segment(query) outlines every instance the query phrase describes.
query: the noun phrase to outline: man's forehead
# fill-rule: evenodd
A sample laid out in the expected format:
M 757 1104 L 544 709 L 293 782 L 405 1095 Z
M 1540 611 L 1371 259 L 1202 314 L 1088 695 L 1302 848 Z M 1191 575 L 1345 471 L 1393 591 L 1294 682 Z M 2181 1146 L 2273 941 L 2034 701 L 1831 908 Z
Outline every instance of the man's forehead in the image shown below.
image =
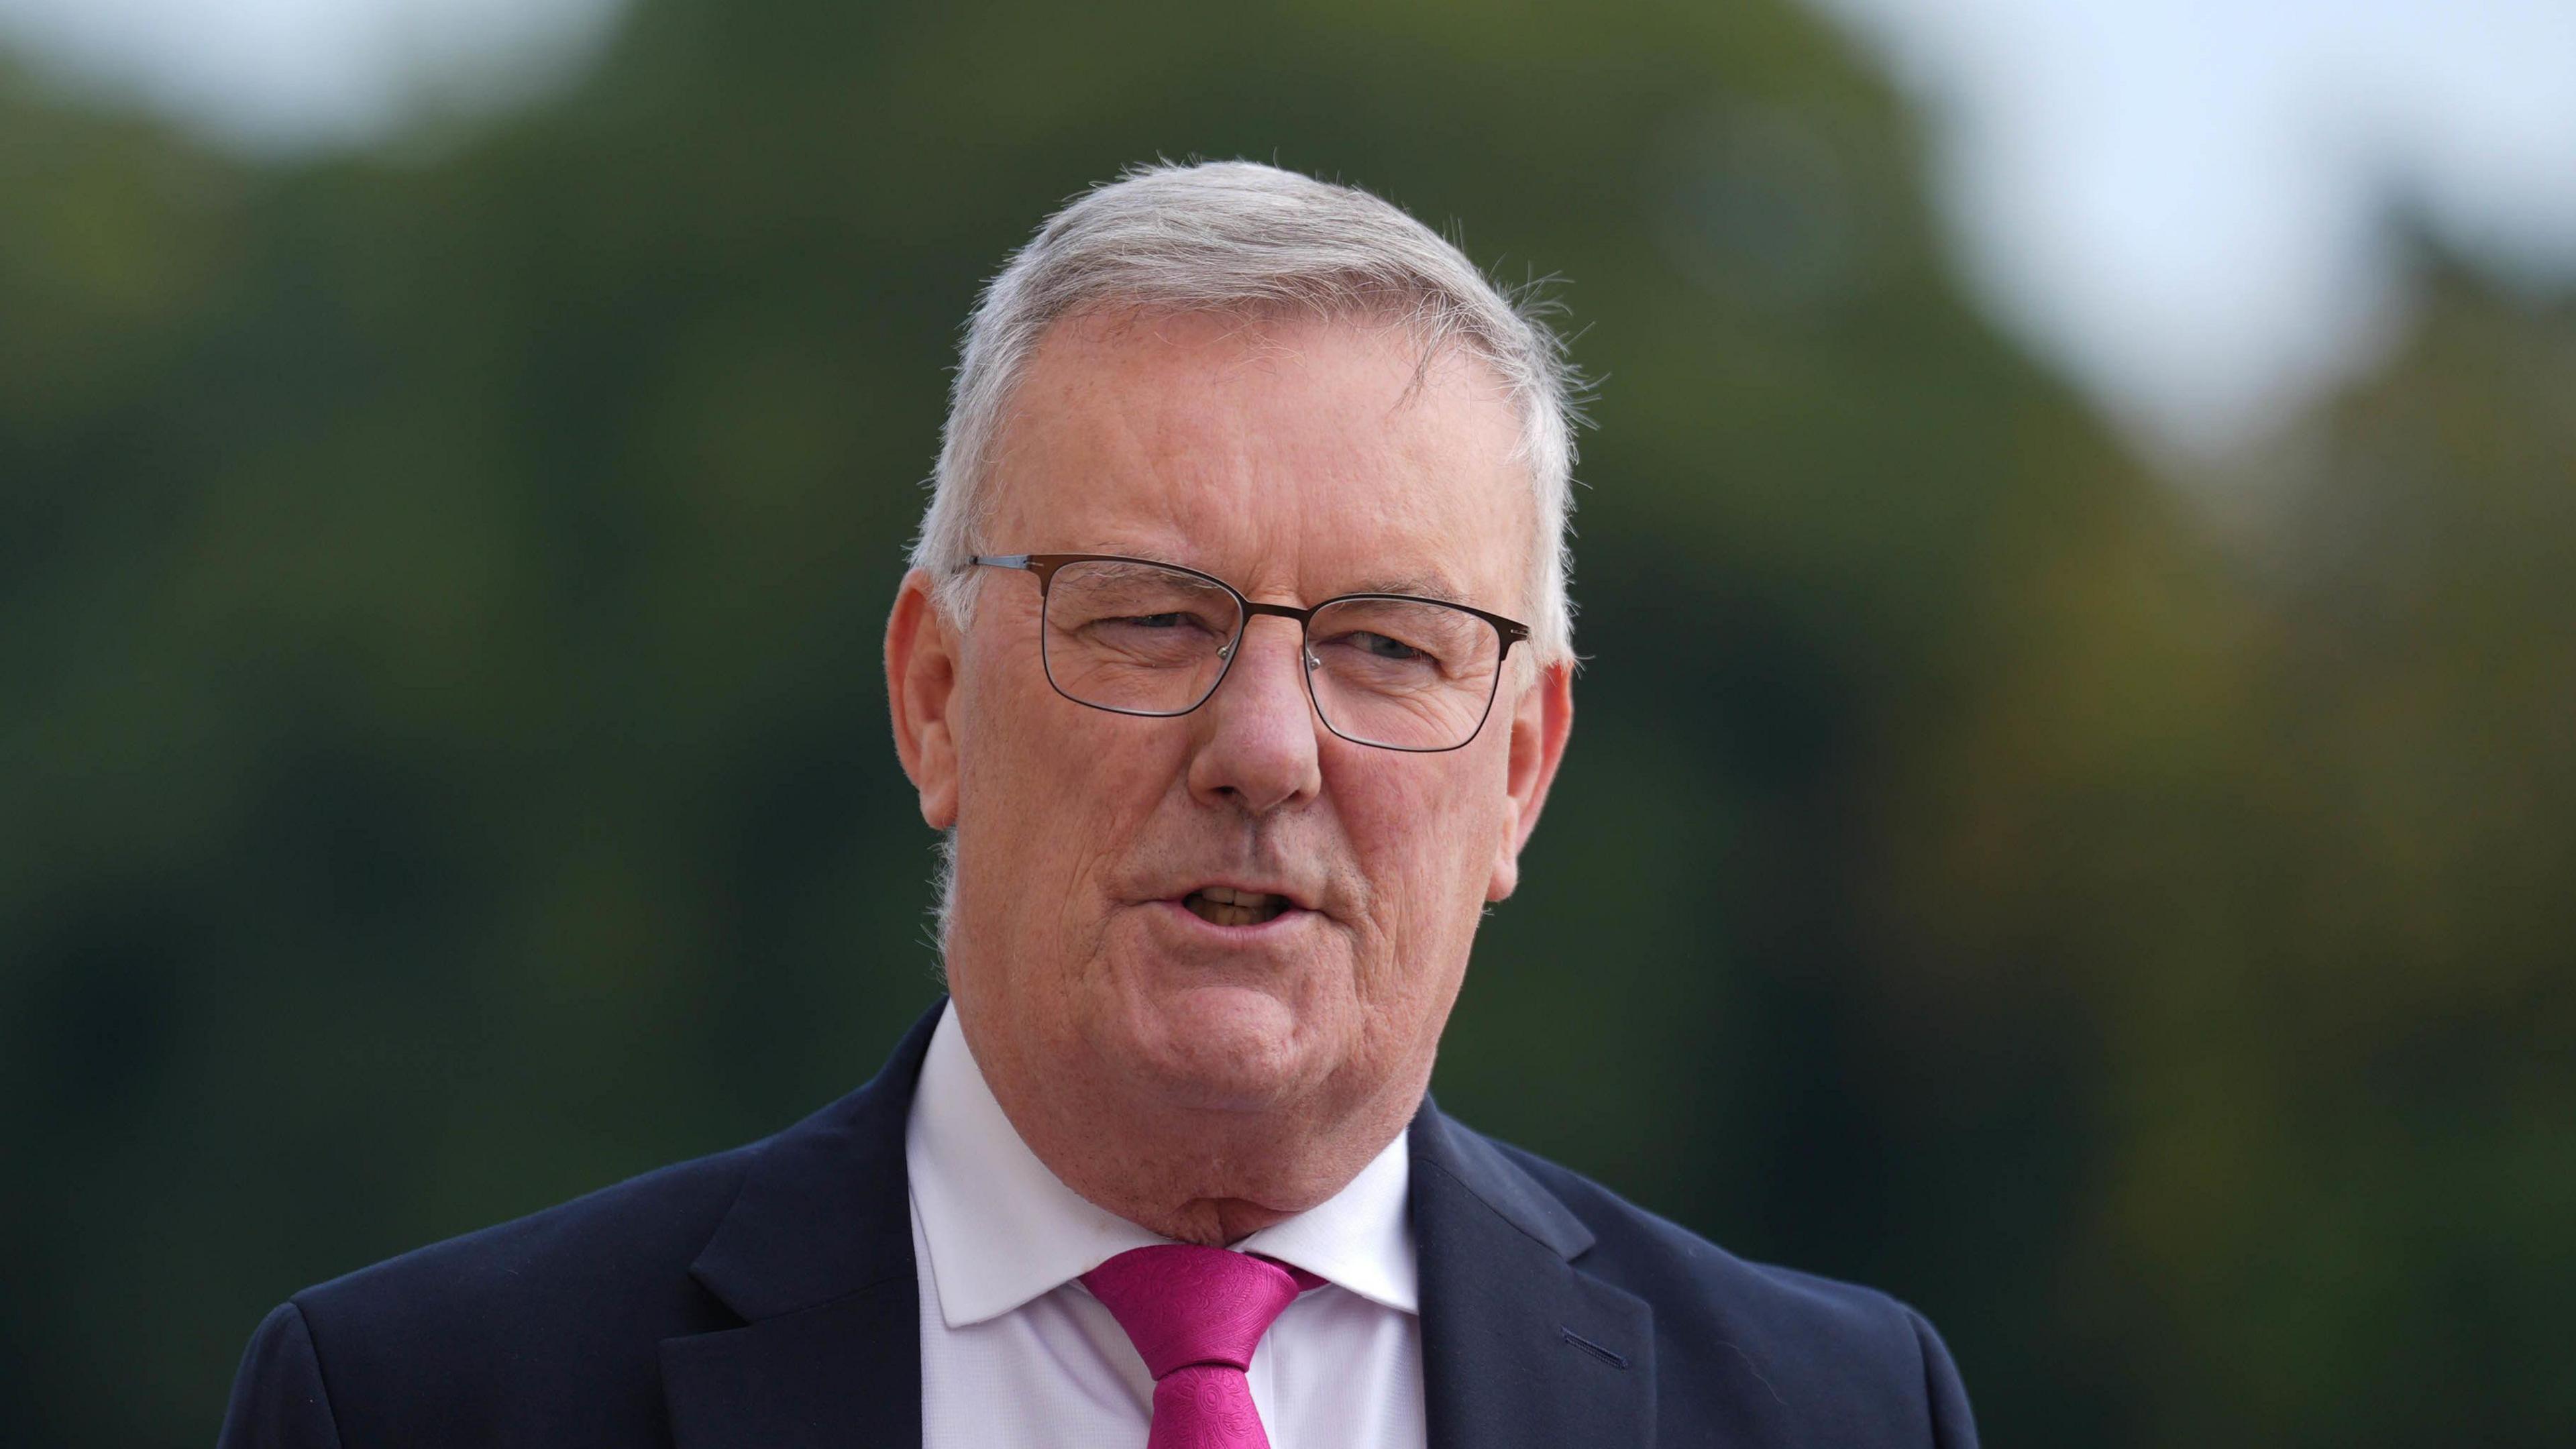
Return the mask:
M 1344 384 L 1340 390 L 1390 422 L 1447 393 L 1490 396 L 1504 413 L 1511 410 L 1501 380 L 1489 363 L 1457 342 L 1426 339 L 1413 323 L 1393 318 L 1196 311 L 1075 315 L 1055 325 L 1037 343 L 1021 383 L 1024 394 L 1052 392 L 1059 403 L 1128 408 L 1188 400 L 1250 402 L 1294 375 L 1311 383 L 1327 373 Z
M 1460 602 L 1474 602 L 1468 597 L 1469 591 L 1443 571 L 1435 569 L 1415 569 L 1388 573 L 1372 573 L 1352 583 L 1347 592 L 1402 594 Z
M 1132 553 L 1224 571 L 1253 566 L 1282 583 L 1490 602 L 1525 548 L 1534 507 L 1525 468 L 1514 455 L 1518 415 L 1487 367 L 1471 357 L 1426 368 L 1409 332 L 1366 322 L 1191 315 L 1069 323 L 1048 336 L 1024 377 L 994 479 L 992 522 L 1010 547 Z

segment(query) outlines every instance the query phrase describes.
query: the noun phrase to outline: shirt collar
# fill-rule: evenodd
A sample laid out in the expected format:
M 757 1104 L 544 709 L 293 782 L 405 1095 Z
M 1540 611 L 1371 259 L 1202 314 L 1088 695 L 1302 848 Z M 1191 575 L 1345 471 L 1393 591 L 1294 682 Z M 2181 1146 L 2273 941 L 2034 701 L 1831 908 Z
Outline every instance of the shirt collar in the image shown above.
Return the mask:
M 993 1096 L 967 1046 L 953 1003 L 945 1007 L 923 1063 L 906 1132 L 907 1169 L 939 1303 L 948 1327 L 959 1328 L 1000 1316 L 1061 1286 L 1127 1249 L 1170 1241 L 1099 1207 L 1068 1188 L 1028 1148 Z M 1418 1313 L 1417 1261 L 1406 1213 L 1410 1166 L 1406 1136 L 1400 1132 L 1340 1192 L 1320 1205 L 1253 1234 L 1234 1247 L 1279 1259 L 1389 1308 Z

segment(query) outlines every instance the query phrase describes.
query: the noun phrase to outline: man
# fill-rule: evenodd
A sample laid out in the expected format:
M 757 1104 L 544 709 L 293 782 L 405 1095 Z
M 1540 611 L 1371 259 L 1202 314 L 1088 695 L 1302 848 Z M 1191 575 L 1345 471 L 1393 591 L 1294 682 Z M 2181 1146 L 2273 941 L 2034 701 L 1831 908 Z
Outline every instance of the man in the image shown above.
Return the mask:
M 1377 198 L 1257 165 L 1143 169 L 1066 207 L 987 289 L 966 341 L 933 497 L 884 642 L 895 742 L 929 825 L 947 833 L 940 932 L 950 988 L 867 1087 L 780 1135 L 305 1290 L 260 1326 L 234 1390 L 227 1445 L 1057 1445 L 1163 1449 L 1589 1445 L 1970 1446 L 1974 1430 L 1951 1360 L 1922 1318 L 1873 1292 L 1746 1264 L 1557 1167 L 1482 1138 L 1437 1111 L 1425 1090 L 1484 906 L 1509 895 L 1572 722 L 1565 566 L 1570 400 L 1557 341 L 1434 234 Z

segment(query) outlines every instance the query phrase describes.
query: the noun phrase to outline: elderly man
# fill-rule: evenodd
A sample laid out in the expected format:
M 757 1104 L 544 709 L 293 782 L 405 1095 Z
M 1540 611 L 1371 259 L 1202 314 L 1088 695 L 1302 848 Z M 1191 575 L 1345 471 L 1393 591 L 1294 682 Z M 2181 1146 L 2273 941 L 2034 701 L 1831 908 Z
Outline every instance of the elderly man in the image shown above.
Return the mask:
M 1480 1137 L 1433 1108 L 1425 1090 L 1485 905 L 1508 896 L 1571 728 L 1566 536 L 1570 409 L 1558 342 L 1433 233 L 1370 195 L 1251 164 L 1146 169 L 1084 196 L 1053 218 L 986 291 L 966 340 L 933 498 L 884 640 L 896 748 L 930 826 L 946 833 L 940 929 L 951 999 L 932 1008 L 867 1087 L 777 1136 L 306 1290 L 269 1317 L 249 1347 L 224 1433 L 228 1445 L 914 1445 L 1188 1449 L 1618 1445 L 1969 1446 L 1975 1435 L 1952 1363 L 1925 1320 L 1874 1292 L 1746 1264 L 1567 1171 Z

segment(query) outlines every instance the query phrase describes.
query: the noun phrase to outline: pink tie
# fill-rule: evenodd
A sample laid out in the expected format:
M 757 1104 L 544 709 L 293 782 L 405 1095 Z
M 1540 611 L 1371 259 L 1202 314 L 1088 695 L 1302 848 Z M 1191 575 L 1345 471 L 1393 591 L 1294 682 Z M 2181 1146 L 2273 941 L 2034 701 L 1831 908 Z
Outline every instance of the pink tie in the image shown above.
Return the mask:
M 1278 1315 L 1303 1291 L 1323 1283 L 1318 1276 L 1247 1254 L 1197 1245 L 1171 1244 L 1134 1249 L 1115 1256 L 1081 1278 L 1120 1323 L 1156 1381 L 1147 1449 L 1270 1449 L 1250 1394 L 1246 1371 L 1256 1347 Z

